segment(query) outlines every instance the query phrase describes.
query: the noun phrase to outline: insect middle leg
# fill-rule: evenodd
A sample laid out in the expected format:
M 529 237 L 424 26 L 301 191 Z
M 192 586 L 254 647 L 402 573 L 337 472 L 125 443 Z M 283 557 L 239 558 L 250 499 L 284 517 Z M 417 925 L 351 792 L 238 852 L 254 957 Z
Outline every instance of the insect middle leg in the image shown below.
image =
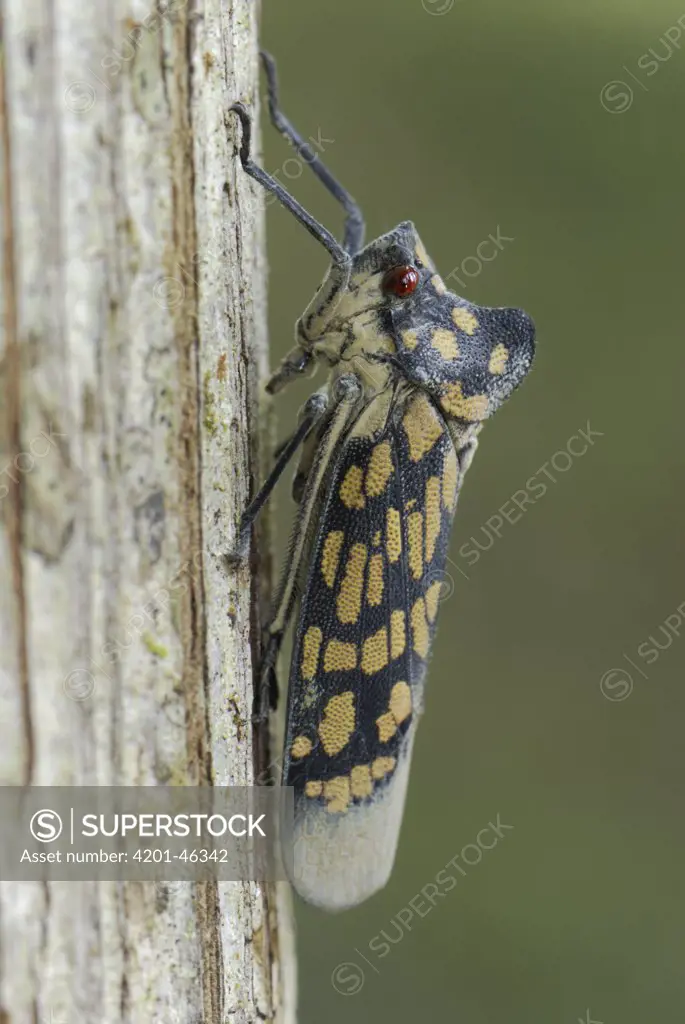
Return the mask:
M 277 450 L 275 463 L 267 478 L 241 517 L 234 557 L 239 558 L 244 556 L 248 546 L 250 534 L 253 524 L 294 455 L 306 440 L 329 406 L 327 396 L 321 391 L 317 391 L 309 398 L 300 411 L 298 426 L 293 433 Z

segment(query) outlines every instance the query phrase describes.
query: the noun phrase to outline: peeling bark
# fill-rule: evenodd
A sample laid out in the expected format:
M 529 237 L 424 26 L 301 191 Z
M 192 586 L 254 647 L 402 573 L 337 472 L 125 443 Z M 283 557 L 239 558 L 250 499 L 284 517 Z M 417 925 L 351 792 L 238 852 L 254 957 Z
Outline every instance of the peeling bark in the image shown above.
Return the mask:
M 258 629 L 267 565 L 229 569 L 225 558 L 257 470 L 252 468 L 259 429 L 257 398 L 266 366 L 263 218 L 252 185 L 240 171 L 234 150 L 238 127 L 225 113 L 236 98 L 253 104 L 257 95 L 257 12 L 249 0 L 169 0 L 153 8 L 140 3 L 0 0 L 2 43 L 0 78 L 2 348 L 0 352 L 0 608 L 0 785 L 248 785 L 268 767 L 268 738 L 253 729 L 252 646 Z M 292 947 L 286 887 L 238 883 L 156 885 L 132 883 L 0 883 L 0 1020 L 5 1024 L 51 1022 L 203 1022 L 293 1020 Z

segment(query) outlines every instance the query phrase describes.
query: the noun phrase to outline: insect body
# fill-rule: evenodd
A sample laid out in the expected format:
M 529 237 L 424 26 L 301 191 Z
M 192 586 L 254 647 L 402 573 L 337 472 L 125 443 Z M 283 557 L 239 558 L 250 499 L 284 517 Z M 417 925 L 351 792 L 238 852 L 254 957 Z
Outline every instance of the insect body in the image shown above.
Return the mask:
M 356 905 L 386 884 L 392 867 L 400 829 L 413 741 L 422 707 L 427 662 L 434 634 L 455 505 L 483 423 L 526 376 L 534 356 L 534 326 L 522 310 L 478 307 L 448 291 L 409 221 L 364 247 L 361 211 L 277 108 L 274 62 L 265 54 L 271 118 L 347 211 L 343 246 L 250 158 L 250 117 L 242 105 L 234 105 L 243 129 L 241 157 L 244 170 L 275 195 L 331 254 L 331 269 L 296 327 L 296 344 L 267 385 L 272 393 L 321 364 L 329 368 L 329 382 L 304 405 L 297 431 L 281 450 L 274 471 L 244 517 L 242 532 L 246 533 L 288 460 L 302 447 L 294 488 L 298 513 L 268 635 L 265 657 L 266 673 L 272 671 L 284 633 L 294 615 L 296 626 L 289 680 L 283 782 L 295 790 L 294 850 L 290 870 L 293 883 L 304 899 L 332 911 Z

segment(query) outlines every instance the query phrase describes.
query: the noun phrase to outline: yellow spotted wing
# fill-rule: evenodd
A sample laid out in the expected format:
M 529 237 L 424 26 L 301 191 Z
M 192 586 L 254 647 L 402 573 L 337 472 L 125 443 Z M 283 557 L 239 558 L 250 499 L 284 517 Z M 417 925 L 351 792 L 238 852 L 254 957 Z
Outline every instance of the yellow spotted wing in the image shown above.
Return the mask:
M 402 385 L 373 399 L 351 428 L 331 462 L 301 594 L 290 672 L 283 782 L 295 790 L 295 831 L 290 872 L 294 886 L 309 901 L 332 910 L 357 904 L 384 885 L 391 871 L 400 830 L 416 721 L 422 710 L 425 673 L 441 594 L 450 529 L 456 501 L 459 461 L 443 418 L 426 393 Z

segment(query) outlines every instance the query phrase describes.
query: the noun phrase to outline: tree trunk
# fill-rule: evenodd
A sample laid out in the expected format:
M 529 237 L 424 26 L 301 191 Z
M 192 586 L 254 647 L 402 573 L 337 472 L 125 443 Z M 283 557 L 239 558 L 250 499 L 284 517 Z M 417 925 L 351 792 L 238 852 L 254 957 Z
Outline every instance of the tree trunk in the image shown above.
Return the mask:
M 156 6 L 70 0 L 0 0 L 2 40 L 0 83 L 3 335 L 0 369 L 0 632 L 0 785 L 249 785 L 268 762 L 268 738 L 252 729 L 252 661 L 266 594 L 251 581 L 269 577 L 269 561 L 230 570 L 223 556 L 232 548 L 237 520 L 259 471 L 250 458 L 259 427 L 257 397 L 266 362 L 263 209 L 234 155 L 238 126 L 227 112 L 232 101 L 257 102 L 256 11 L 250 0 L 169 0 Z M 238 883 L 3 883 L 0 889 L 0 1024 L 235 1021 L 292 1020 L 291 937 L 285 886 Z

